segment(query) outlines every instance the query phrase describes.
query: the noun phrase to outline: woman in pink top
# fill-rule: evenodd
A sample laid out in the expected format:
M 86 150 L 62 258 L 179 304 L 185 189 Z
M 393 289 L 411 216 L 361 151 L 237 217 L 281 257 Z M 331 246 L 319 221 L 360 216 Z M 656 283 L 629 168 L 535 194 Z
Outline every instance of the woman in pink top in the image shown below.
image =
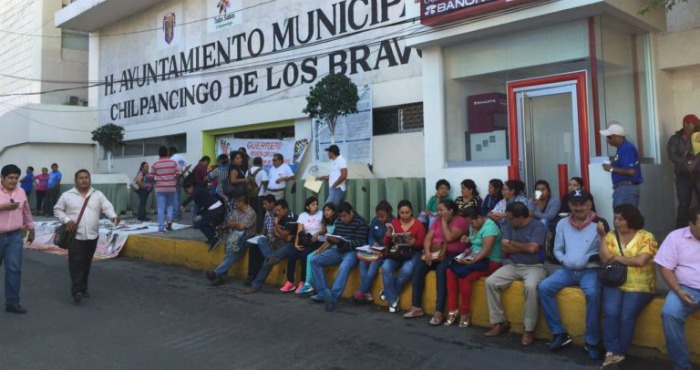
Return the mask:
M 42 215 L 43 204 L 46 193 L 48 189 L 48 182 L 49 178 L 48 174 L 48 170 L 45 166 L 41 171 L 41 174 L 35 176 L 34 178 L 35 186 L 36 184 L 35 190 L 37 198 L 36 205 L 36 210 L 38 215 Z M 49 215 L 52 216 L 53 214 Z
M 404 316 L 404 318 L 413 318 L 425 315 L 422 306 L 422 298 L 425 285 L 425 278 L 429 271 L 435 270 L 437 298 L 435 311 L 430 321 L 430 325 L 436 326 L 441 325 L 444 319 L 443 313 L 445 306 L 447 294 L 446 273 L 451 260 L 466 249 L 466 245 L 459 240 L 468 231 L 467 221 L 458 214 L 458 208 L 453 200 L 442 199 L 438 206 L 438 219 L 431 226 L 425 238 L 423 249 L 422 262 L 417 263 L 414 268 L 412 282 L 413 287 L 412 296 L 412 307 Z M 446 243 L 446 251 L 441 259 L 438 260 L 432 257 L 431 246 Z

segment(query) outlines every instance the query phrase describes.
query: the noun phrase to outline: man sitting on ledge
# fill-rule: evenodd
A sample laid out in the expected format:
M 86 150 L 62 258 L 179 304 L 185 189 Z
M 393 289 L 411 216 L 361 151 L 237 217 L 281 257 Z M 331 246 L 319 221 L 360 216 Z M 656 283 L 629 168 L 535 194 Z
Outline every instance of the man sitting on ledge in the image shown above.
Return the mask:
M 663 242 L 654 260 L 659 267 L 660 273 L 671 291 L 667 295 L 661 314 L 667 349 L 675 370 L 692 370 L 687 346 L 685 342 L 685 324 L 687 316 L 700 308 L 700 258 L 700 208 L 693 208 L 689 214 L 689 226 L 671 232 Z
M 560 220 L 557 225 L 554 246 L 554 254 L 563 266 L 540 283 L 538 287 L 539 298 L 548 325 L 553 336 L 550 346 L 550 350 L 558 350 L 572 343 L 572 339 L 566 332 L 561 320 L 556 299 L 556 294 L 565 287 L 579 285 L 586 299 L 586 317 L 585 350 L 590 358 L 597 361 L 602 359 L 601 352 L 599 347 L 600 337 L 599 317 L 600 297 L 601 288 L 598 276 L 600 259 L 598 255 L 600 239 L 597 230 L 598 221 L 605 225 L 605 232 L 609 231 L 607 221 L 599 217 L 591 210 L 593 198 L 590 193 L 582 190 L 576 190 L 570 194 L 569 203 L 572 214 L 567 218 Z
M 337 208 L 338 218 L 335 223 L 334 236 L 327 235 L 327 240 L 317 251 L 311 260 L 311 271 L 314 281 L 315 289 L 319 293 L 311 297 L 313 300 L 325 302 L 325 309 L 330 312 L 334 309 L 344 290 L 349 275 L 352 269 L 358 262 L 355 249 L 367 243 L 369 228 L 365 219 L 356 214 L 352 206 L 348 202 L 344 202 Z M 339 264 L 339 269 L 331 290 L 328 289 L 322 268 Z

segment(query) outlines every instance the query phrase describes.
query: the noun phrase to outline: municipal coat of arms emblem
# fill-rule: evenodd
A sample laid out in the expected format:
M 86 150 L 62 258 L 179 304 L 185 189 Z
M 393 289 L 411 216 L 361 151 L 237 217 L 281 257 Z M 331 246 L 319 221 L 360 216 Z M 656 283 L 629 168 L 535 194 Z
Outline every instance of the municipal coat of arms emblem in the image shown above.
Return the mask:
M 164 16 L 163 21 L 163 25 L 164 37 L 167 44 L 171 43 L 174 37 L 174 28 L 176 24 L 176 16 L 174 12 L 171 12 Z

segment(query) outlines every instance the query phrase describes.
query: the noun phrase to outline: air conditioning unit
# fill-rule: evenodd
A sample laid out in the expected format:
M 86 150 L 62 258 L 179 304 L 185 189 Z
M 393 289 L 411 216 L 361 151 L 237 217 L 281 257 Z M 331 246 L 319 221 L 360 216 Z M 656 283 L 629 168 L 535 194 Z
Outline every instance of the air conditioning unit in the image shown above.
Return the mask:
M 79 105 L 80 100 L 78 96 L 69 95 L 68 97 L 67 95 L 67 100 L 66 105 L 71 105 L 75 106 Z

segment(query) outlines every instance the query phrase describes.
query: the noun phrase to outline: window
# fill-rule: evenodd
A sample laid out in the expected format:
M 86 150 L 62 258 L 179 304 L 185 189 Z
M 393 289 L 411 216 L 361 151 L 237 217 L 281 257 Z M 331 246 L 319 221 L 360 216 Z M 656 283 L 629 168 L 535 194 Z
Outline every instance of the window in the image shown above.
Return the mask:
M 163 137 L 142 139 L 126 141 L 123 147 L 115 150 L 112 154 L 114 158 L 134 157 L 153 156 L 157 156 L 159 148 L 162 146 L 168 147 L 173 146 L 177 148 L 179 152 L 184 153 L 187 151 L 187 139 L 186 134 L 180 134 Z M 106 160 L 106 151 L 103 150 L 102 158 Z
M 61 29 L 61 44 L 62 48 L 83 51 L 89 51 L 89 35 L 85 32 L 65 29 Z
M 373 135 L 379 135 L 420 131 L 423 129 L 423 103 L 414 103 L 412 104 L 383 108 L 378 108 L 373 110 Z

